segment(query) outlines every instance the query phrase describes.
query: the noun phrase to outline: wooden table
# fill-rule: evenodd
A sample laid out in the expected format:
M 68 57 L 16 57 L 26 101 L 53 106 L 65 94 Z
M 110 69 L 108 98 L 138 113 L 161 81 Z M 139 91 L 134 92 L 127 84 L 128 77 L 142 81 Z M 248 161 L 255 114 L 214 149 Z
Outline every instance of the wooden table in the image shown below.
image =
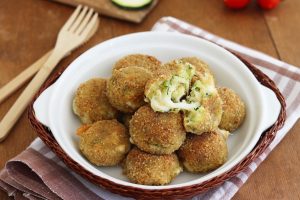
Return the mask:
M 164 16 L 173 16 L 201 27 L 213 33 L 281 59 L 292 64 L 300 66 L 300 11 L 300 0 L 286 0 L 275 10 L 265 12 L 259 9 L 254 2 L 246 9 L 239 11 L 232 11 L 225 8 L 222 1 L 218 0 L 203 1 L 193 0 L 188 1 L 176 0 L 162 0 L 142 24 L 134 24 L 105 17 L 101 17 L 101 24 L 97 33 L 89 42 L 62 61 L 59 67 L 65 67 L 80 54 L 92 46 L 105 40 L 121 35 L 129 33 L 149 30 L 158 19 Z M 72 12 L 73 8 L 59 4 L 40 0 L 0 0 L 0 86 L 3 85 L 53 47 L 58 31 Z M 300 144 L 300 133 L 300 123 L 298 122 L 278 146 L 260 166 L 235 196 L 234 199 L 300 199 Z M 27 147 L 36 136 L 29 124 L 26 113 L 22 117 L 11 132 L 9 136 L 0 146 L 0 168 L 4 166 L 6 161 L 18 154 Z M 3 117 L 20 93 L 21 89 L 0 106 L 0 118 Z M 9 199 L 4 192 L 0 192 L 0 199 Z

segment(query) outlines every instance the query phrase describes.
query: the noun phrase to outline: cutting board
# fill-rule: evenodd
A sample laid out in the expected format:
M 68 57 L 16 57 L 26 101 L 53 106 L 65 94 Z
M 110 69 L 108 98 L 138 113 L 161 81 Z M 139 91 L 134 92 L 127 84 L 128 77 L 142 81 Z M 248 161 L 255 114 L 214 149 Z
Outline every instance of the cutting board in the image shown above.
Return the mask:
M 74 6 L 80 5 L 79 4 L 88 6 L 93 8 L 102 15 L 110 16 L 111 17 L 129 21 L 137 23 L 140 23 L 146 16 L 155 6 L 158 2 L 158 0 L 153 0 L 152 4 L 149 6 L 145 8 L 137 10 L 133 10 L 123 9 L 118 7 L 111 2 L 111 0 L 51 0 L 58 2 Z

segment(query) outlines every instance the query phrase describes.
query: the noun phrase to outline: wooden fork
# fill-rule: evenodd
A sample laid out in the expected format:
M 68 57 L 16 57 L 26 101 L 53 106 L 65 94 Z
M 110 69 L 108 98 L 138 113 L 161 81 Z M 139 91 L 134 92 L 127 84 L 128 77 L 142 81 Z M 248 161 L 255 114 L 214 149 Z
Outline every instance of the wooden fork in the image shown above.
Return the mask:
M 66 55 L 71 51 L 78 47 L 85 42 L 87 38 L 91 36 L 91 32 L 95 32 L 97 28 L 99 23 L 98 14 L 93 11 L 93 9 L 89 9 L 80 5 L 76 9 L 74 12 L 61 29 L 58 35 L 58 37 L 53 51 L 43 66 L 28 85 L 8 112 L 4 117 L 0 123 L 0 141 L 3 141 L 6 137 L 11 129 L 24 111 L 30 102 L 34 95 L 50 74 L 62 58 Z

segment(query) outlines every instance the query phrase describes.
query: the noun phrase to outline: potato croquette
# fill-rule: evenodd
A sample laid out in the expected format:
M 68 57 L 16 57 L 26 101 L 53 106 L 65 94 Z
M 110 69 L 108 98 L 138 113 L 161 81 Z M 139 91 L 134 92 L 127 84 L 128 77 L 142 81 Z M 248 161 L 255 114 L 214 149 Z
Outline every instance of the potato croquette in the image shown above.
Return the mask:
M 122 58 L 116 62 L 113 68 L 113 70 L 120 70 L 118 69 L 134 66 L 140 67 L 146 69 L 150 72 L 154 72 L 160 68 L 161 66 L 161 62 L 154 57 L 149 55 L 137 54 L 130 54 L 132 55 L 128 55 Z
M 214 81 L 213 74 L 210 69 L 208 65 L 204 62 L 196 57 L 185 57 L 179 59 L 173 60 L 162 65 L 162 66 L 157 72 L 158 75 L 165 74 L 171 74 L 177 71 L 178 71 L 178 62 L 184 63 L 188 63 L 192 65 L 195 69 L 195 77 L 197 80 L 197 77 L 205 76 L 206 74 L 212 77 Z M 194 82 L 194 78 L 193 77 L 192 82 Z
M 184 125 L 187 132 L 193 133 L 197 135 L 201 135 L 202 133 L 212 131 L 218 128 L 218 127 L 220 123 L 223 111 L 222 106 L 222 101 L 218 94 L 214 93 L 207 98 L 204 97 L 201 101 L 201 105 L 198 109 L 191 111 L 189 111 L 185 112 L 184 117 Z
M 119 164 L 123 160 L 130 149 L 129 137 L 127 133 L 127 129 L 120 123 L 115 120 L 102 120 L 88 125 L 84 125 L 77 130 L 77 134 L 80 138 L 79 142 L 79 146 L 80 150 L 85 157 L 92 163 L 98 166 L 113 166 Z
M 226 138 L 222 133 L 216 132 L 207 132 L 200 135 L 195 135 L 191 134 L 187 136 L 187 138 L 184 143 L 177 152 L 179 159 L 182 163 L 185 169 L 190 172 L 195 173 L 201 173 L 208 172 L 217 168 L 224 164 L 226 162 L 228 155 L 228 151 L 227 147 Z
M 179 148 L 185 140 L 186 134 L 185 130 L 183 126 L 182 117 L 180 113 L 166 113 L 154 112 L 150 106 L 146 105 L 138 109 L 136 113 L 133 116 L 130 122 L 130 126 L 129 131 L 131 136 L 130 141 L 134 144 L 140 149 L 149 153 L 158 154 L 170 154 Z
M 157 76 L 162 75 L 179 75 L 183 72 L 181 71 L 187 67 L 184 66 L 188 65 L 192 65 L 191 64 L 183 61 L 179 59 L 176 59 L 163 64 L 160 69 L 157 70 L 156 73 Z M 196 66 L 192 66 L 193 70 L 192 69 L 194 75 L 195 67 Z
M 144 91 L 146 83 L 150 79 L 152 75 L 146 70 L 142 68 L 138 67 L 129 67 L 125 68 L 122 68 L 118 70 L 114 71 L 112 76 L 109 80 L 107 86 L 107 95 L 108 99 L 112 106 L 121 111 L 127 113 L 131 113 L 135 111 L 140 107 L 145 104 L 144 99 Z
M 224 87 L 220 87 L 222 88 L 218 88 L 218 92 L 223 102 L 223 113 L 219 127 L 228 131 L 231 132 L 237 129 L 243 122 L 245 118 L 246 112 L 245 105 L 241 98 L 235 93 L 232 89 Z
M 192 102 L 190 103 L 182 99 L 187 95 L 189 89 L 191 80 L 195 72 L 195 67 L 188 63 L 184 63 L 179 60 L 175 60 L 167 64 L 168 66 L 172 66 L 168 72 L 167 68 L 169 67 L 164 68 L 167 70 L 166 73 L 160 74 L 159 76 L 155 76 L 146 83 L 145 90 L 145 101 L 149 102 L 153 110 L 160 112 L 177 112 L 183 109 L 193 109 L 199 107 L 199 102 Z
M 207 64 L 203 61 L 196 57 L 185 57 L 180 59 L 181 60 L 185 62 L 187 62 L 193 65 L 194 66 L 195 66 L 197 72 L 201 74 L 208 73 L 212 75 L 213 75 L 208 65 L 209 64 Z
M 209 111 L 210 115 L 211 115 L 213 127 L 217 128 L 220 123 L 222 117 L 223 111 L 222 107 L 223 103 L 221 98 L 220 97 L 218 93 L 214 93 L 216 94 L 212 94 L 209 98 L 203 98 L 202 101 L 202 106 Z
M 137 148 L 133 148 L 128 154 L 125 162 L 123 171 L 126 176 L 133 182 L 138 184 L 153 185 L 165 185 L 171 182 L 182 170 L 181 166 L 175 153 L 167 155 L 155 155 L 147 153 L 142 151 Z
M 113 119 L 117 117 L 118 112 L 109 102 L 106 96 L 106 88 L 107 80 L 99 78 L 95 78 L 87 81 L 81 84 L 77 90 L 74 97 L 73 102 L 73 111 L 80 119 L 84 124 L 89 124 L 100 120 Z
M 206 73 L 206 75 L 201 77 L 197 77 L 190 90 L 190 92 L 186 99 L 190 102 L 200 102 L 200 106 L 195 109 L 191 110 L 191 109 L 184 112 L 184 124 L 186 131 L 199 135 L 205 132 L 213 131 L 213 130 L 217 129 L 221 120 L 222 115 L 223 111 L 222 106 L 222 101 L 218 93 L 213 80 L 212 76 Z

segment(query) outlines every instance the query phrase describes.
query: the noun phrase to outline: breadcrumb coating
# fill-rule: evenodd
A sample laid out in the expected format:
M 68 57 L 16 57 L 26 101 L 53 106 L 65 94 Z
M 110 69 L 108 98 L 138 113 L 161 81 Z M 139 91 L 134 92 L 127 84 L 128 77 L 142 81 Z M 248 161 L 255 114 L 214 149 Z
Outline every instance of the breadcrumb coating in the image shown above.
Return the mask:
M 133 144 L 137 145 L 140 149 L 149 153 L 156 154 L 169 154 L 173 152 L 179 148 L 185 140 L 186 134 L 183 126 L 182 117 L 180 113 L 166 113 L 154 112 L 149 105 L 145 105 L 139 109 L 133 116 L 130 122 L 130 139 Z
M 160 67 L 161 69 L 161 62 L 154 57 L 149 55 L 139 54 L 130 54 L 132 55 L 128 55 L 122 58 L 116 62 L 113 68 L 113 71 L 128 67 L 135 66 L 143 68 L 150 71 L 151 73 L 157 71 Z
M 207 132 L 200 135 L 195 135 L 191 134 L 187 136 L 187 138 L 183 144 L 178 151 L 178 156 L 184 167 L 187 171 L 195 173 L 202 173 L 211 171 L 223 165 L 226 161 L 228 156 L 228 152 L 226 140 L 226 136 L 219 132 L 216 131 L 212 132 Z
M 208 73 L 212 75 L 213 77 L 213 74 L 209 67 L 209 65 L 203 61 L 196 57 L 185 57 L 180 59 L 181 60 L 185 62 L 187 62 L 193 65 L 194 66 L 195 66 L 197 72 L 201 74 Z
M 80 150 L 85 157 L 92 163 L 98 166 L 113 166 L 119 164 L 125 157 L 125 156 L 130 149 L 129 137 L 127 133 L 127 129 L 120 123 L 115 120 L 103 120 L 95 123 L 94 124 L 84 125 L 77 130 L 77 134 L 80 138 L 79 145 Z
M 106 95 L 106 88 L 107 80 L 100 78 L 95 78 L 87 81 L 81 84 L 77 90 L 74 97 L 73 102 L 73 111 L 80 119 L 84 124 L 89 124 L 95 122 L 99 120 L 113 119 L 117 117 L 118 111 L 110 104 Z
M 238 128 L 243 122 L 245 118 L 246 114 L 246 111 L 245 104 L 242 100 L 232 89 L 224 87 L 220 87 L 222 88 L 218 88 L 218 92 L 223 102 L 223 113 L 219 127 L 226 130 L 230 132 L 232 132 Z
M 144 152 L 135 147 L 128 154 L 124 165 L 123 172 L 132 182 L 140 184 L 149 185 L 165 185 L 171 182 L 182 170 L 181 166 L 175 153 L 167 155 L 155 155 Z
M 140 107 L 145 104 L 144 99 L 144 91 L 146 83 L 150 79 L 152 75 L 146 70 L 142 68 L 138 67 L 128 67 L 126 68 L 122 68 L 113 72 L 112 76 L 109 80 L 107 86 L 107 95 L 108 99 L 112 106 L 121 111 L 127 113 L 131 113 L 135 111 Z

